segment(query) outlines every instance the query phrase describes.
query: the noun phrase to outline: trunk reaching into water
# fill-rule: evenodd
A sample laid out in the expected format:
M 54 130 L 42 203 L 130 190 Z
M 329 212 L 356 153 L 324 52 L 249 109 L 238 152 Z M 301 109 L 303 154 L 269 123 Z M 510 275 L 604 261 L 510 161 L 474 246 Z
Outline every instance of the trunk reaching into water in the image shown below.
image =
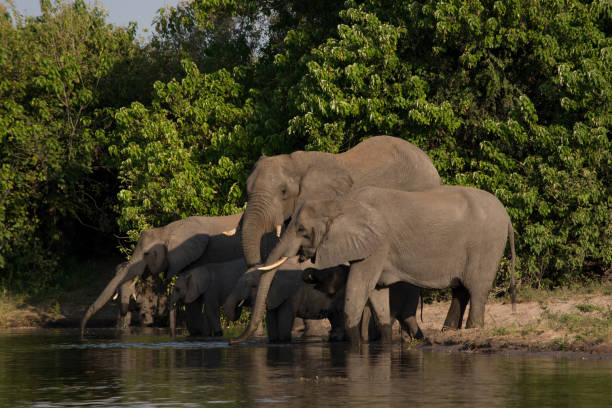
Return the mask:
M 89 307 L 81 321 L 81 336 L 83 336 L 88 320 L 106 304 L 121 284 L 143 274 L 145 268 L 144 261 L 140 260 L 135 262 L 131 261 L 126 264 L 122 264 L 117 271 L 114 278 L 111 280 L 99 296 L 90 307 Z
M 127 272 L 127 267 L 124 272 L 115 276 L 109 283 L 93 304 L 90 306 L 81 321 L 81 335 L 83 335 L 85 330 L 86 325 L 89 319 L 101 308 L 108 302 L 119 286 L 123 281 Z

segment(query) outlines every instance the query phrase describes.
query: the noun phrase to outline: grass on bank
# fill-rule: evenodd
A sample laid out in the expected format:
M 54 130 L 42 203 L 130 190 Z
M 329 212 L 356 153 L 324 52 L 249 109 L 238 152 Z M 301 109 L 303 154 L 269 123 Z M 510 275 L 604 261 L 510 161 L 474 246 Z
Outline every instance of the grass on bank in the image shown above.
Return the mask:
M 591 303 L 590 299 L 600 296 L 608 296 L 612 294 L 612 282 L 590 282 L 583 285 L 546 290 L 529 288 L 522 288 L 517 295 L 518 303 L 537 302 L 542 310 L 540 317 L 532 324 L 525 326 L 520 326 L 516 324 L 495 327 L 489 330 L 491 337 L 518 336 L 524 338 L 537 337 L 551 332 L 555 333 L 547 344 L 541 345 L 563 350 L 579 350 L 591 346 L 612 341 L 612 305 L 602 305 Z M 552 302 L 567 301 L 578 299 L 583 299 L 567 312 L 559 312 L 551 310 L 548 305 Z

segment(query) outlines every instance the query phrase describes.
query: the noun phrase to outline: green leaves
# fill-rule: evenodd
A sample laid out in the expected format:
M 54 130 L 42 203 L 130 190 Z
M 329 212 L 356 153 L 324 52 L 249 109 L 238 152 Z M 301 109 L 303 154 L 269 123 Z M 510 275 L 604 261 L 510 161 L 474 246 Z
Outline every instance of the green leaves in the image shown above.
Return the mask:
M 120 143 L 110 149 L 121 161 L 119 175 L 122 189 L 119 194 L 119 225 L 135 239 L 143 229 L 163 225 L 171 221 L 196 214 L 217 215 L 235 213 L 242 205 L 242 189 L 237 180 L 244 180 L 244 163 L 245 149 L 251 148 L 251 143 L 245 139 L 244 124 L 250 113 L 248 102 L 244 101 L 241 87 L 227 70 L 221 70 L 211 74 L 202 74 L 191 61 L 185 60 L 183 64 L 186 75 L 180 82 L 173 80 L 165 84 L 160 82 L 155 84 L 156 92 L 150 109 L 136 102 L 129 108 L 121 108 L 116 115 Z

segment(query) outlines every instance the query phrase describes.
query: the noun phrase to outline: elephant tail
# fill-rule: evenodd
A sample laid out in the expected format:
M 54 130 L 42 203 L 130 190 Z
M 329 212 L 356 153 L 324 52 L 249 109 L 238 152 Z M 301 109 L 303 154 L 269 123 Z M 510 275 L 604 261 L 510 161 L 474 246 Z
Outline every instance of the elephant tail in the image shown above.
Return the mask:
M 511 278 L 510 291 L 512 306 L 512 313 L 516 312 L 516 295 L 515 272 L 515 250 L 514 233 L 513 226 L 510 220 L 508 223 L 508 233 L 509 243 L 511 255 L 511 263 L 510 276 Z

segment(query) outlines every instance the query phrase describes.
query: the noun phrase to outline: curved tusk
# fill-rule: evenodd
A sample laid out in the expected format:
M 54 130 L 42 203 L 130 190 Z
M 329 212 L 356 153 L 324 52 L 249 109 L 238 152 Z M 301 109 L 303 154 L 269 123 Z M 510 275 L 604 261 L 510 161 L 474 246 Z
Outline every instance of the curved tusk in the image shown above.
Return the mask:
M 119 294 L 119 292 L 117 291 L 112 298 L 112 300 L 116 300 Z
M 243 300 L 241 300 L 239 304 L 237 306 L 238 308 L 242 307 L 245 302 L 244 298 Z
M 280 260 L 271 265 L 259 267 L 258 266 L 257 270 L 264 271 L 268 271 L 276 268 L 284 263 L 288 258 L 289 257 L 281 257 Z
M 228 231 L 224 231 L 222 235 L 231 236 L 235 235 L 236 231 L 236 228 L 233 229 Z
M 280 224 L 279 223 L 276 227 L 276 235 L 279 239 L 281 234 L 282 229 L 282 225 Z

